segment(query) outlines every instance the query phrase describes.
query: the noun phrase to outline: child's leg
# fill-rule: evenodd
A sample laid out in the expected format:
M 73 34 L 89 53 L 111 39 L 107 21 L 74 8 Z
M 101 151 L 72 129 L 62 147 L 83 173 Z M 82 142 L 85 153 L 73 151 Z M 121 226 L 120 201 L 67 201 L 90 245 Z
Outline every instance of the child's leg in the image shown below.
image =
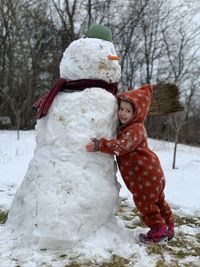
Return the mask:
M 159 197 L 159 201 L 158 202 L 160 210 L 160 212 L 162 216 L 166 223 L 167 227 L 167 232 L 168 240 L 171 240 L 174 236 L 174 218 L 170 207 L 166 201 L 165 200 L 165 196 L 163 191 L 162 191 Z
M 171 208 L 170 207 L 166 201 L 165 200 L 165 196 L 163 191 L 162 191 L 159 196 L 158 203 L 160 211 L 161 214 L 166 223 L 166 225 L 169 225 L 174 223 L 174 219 Z
M 165 221 L 162 216 L 158 204 L 158 200 L 156 199 L 149 199 L 147 196 L 145 200 L 146 201 L 141 202 L 141 201 L 135 198 L 134 199 L 135 204 L 137 207 L 140 213 L 142 221 L 144 222 L 144 224 L 150 228 L 159 227 L 165 225 Z
M 135 204 L 140 212 L 142 221 L 150 228 L 155 227 L 159 227 L 165 225 L 165 221 L 161 213 L 159 203 L 160 193 L 163 189 L 164 185 L 164 180 L 160 179 L 159 180 L 152 182 L 154 183 L 148 183 L 150 182 L 144 180 L 141 188 L 140 184 L 136 184 L 136 186 L 132 189 L 133 197 Z M 146 184 L 149 186 L 142 186 Z
M 159 203 L 160 192 L 162 192 L 164 185 L 164 179 L 160 178 L 150 180 L 145 177 L 144 181 L 137 182 L 133 182 L 127 181 L 127 185 L 128 189 L 132 192 L 134 201 L 141 215 L 141 218 L 145 225 L 149 227 L 150 231 L 146 235 L 142 234 L 140 236 L 142 242 L 149 243 L 159 243 L 168 239 L 167 234 L 167 229 L 165 221 L 161 213 Z
M 158 201 L 153 202 L 155 203 L 150 202 L 146 202 L 145 206 L 141 208 L 142 207 L 138 208 L 141 214 L 141 217 L 142 221 L 151 229 L 145 234 L 140 234 L 140 236 L 139 237 L 141 242 L 146 243 L 159 243 L 164 242 L 168 239 L 167 236 L 167 228 L 161 214 L 160 215 L 160 210 L 156 202 Z M 144 208 L 146 207 L 147 209 Z
M 150 231 L 146 234 L 140 234 L 140 240 L 145 243 L 158 243 L 166 241 L 168 239 L 167 234 L 167 229 L 165 221 L 161 213 L 160 208 L 158 204 L 160 195 L 159 192 L 162 191 L 163 187 L 163 181 L 158 179 L 157 183 L 155 183 L 151 185 L 148 183 L 148 187 L 142 189 L 144 190 L 140 192 L 141 193 L 137 192 L 133 193 L 135 203 L 141 215 L 141 218 L 144 223 L 150 228 Z

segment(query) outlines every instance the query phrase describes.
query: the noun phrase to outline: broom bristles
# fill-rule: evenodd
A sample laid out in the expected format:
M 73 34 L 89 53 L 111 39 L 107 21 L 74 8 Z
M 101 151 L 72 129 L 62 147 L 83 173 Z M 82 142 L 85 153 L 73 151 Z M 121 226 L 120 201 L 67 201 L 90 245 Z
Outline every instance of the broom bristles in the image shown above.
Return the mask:
M 175 112 L 184 111 L 184 108 L 180 101 L 180 91 L 177 85 L 172 83 L 168 83 L 160 82 L 159 83 L 153 86 L 153 95 L 148 115 L 151 116 L 163 116 L 168 115 Z

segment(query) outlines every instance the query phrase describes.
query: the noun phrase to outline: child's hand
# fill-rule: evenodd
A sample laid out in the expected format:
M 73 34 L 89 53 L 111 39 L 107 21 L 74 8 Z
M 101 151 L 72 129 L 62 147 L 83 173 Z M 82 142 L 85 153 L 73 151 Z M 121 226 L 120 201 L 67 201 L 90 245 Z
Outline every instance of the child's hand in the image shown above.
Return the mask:
M 86 147 L 86 151 L 90 152 L 94 152 L 94 142 L 91 142 L 87 144 Z
M 91 138 L 91 142 L 86 145 L 86 151 L 91 152 L 99 151 L 98 150 L 98 148 L 97 148 L 99 141 L 95 138 Z

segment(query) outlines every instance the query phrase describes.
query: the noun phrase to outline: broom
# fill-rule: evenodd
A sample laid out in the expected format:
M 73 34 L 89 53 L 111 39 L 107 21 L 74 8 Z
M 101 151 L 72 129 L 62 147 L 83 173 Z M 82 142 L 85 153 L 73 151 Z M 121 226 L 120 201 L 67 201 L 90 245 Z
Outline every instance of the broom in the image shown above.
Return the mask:
M 148 116 L 165 116 L 175 112 L 182 111 L 184 111 L 184 108 L 180 101 L 180 91 L 177 85 L 172 83 L 159 82 L 159 83 L 153 86 L 153 95 L 151 103 L 149 110 Z

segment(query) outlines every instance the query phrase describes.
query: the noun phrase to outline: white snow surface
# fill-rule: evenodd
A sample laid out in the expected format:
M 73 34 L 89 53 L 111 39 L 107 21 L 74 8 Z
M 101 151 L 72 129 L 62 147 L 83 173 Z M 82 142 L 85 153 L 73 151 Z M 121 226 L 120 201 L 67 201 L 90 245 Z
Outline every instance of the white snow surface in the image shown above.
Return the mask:
M 129 230 L 128 236 L 123 232 L 124 226 L 119 220 L 117 225 L 112 221 L 106 227 L 106 233 L 104 227 L 101 227 L 97 234 L 93 234 L 78 247 L 72 251 L 68 250 L 45 250 L 41 251 L 35 248 L 23 247 L 14 248 L 13 243 L 12 236 L 6 225 L 0 225 L 0 266 L 5 267 L 14 267 L 18 264 L 22 267 L 33 267 L 46 266 L 63 267 L 71 260 L 78 259 L 84 263 L 88 259 L 92 259 L 94 263 L 104 261 L 112 256 L 112 254 L 122 255 L 127 258 L 131 255 L 138 261 L 132 265 L 138 267 L 155 266 L 156 258 L 147 254 L 145 247 L 137 244 L 137 236 L 139 232 L 144 231 L 140 226 L 133 230 Z M 171 169 L 172 163 L 173 144 L 171 143 L 149 139 L 150 146 L 158 155 L 165 172 L 166 178 L 166 198 L 176 213 L 181 215 L 200 215 L 200 193 L 199 195 L 200 182 L 199 178 L 200 172 L 200 148 L 193 147 L 182 145 L 178 145 L 177 156 L 177 169 Z M 21 131 L 19 140 L 17 140 L 17 135 L 15 131 L 0 131 L 0 205 L 0 209 L 7 211 L 9 210 L 15 194 L 24 178 L 27 171 L 28 165 L 34 156 L 34 151 L 36 146 L 35 137 L 35 131 Z M 130 194 L 124 184 L 119 173 L 117 173 L 118 180 L 122 186 L 120 190 L 120 197 L 128 199 L 130 205 L 134 205 Z M 198 228 L 186 228 L 176 229 L 177 232 L 181 230 L 187 233 L 189 230 L 192 235 L 191 230 L 198 232 Z M 188 261 L 193 261 L 194 266 L 199 266 L 200 260 L 191 257 Z M 170 262 L 170 257 L 166 255 L 166 261 Z M 67 255 L 67 257 L 59 257 L 63 254 Z M 98 168 L 95 173 L 98 175 Z M 57 197 L 52 200 L 56 201 Z

